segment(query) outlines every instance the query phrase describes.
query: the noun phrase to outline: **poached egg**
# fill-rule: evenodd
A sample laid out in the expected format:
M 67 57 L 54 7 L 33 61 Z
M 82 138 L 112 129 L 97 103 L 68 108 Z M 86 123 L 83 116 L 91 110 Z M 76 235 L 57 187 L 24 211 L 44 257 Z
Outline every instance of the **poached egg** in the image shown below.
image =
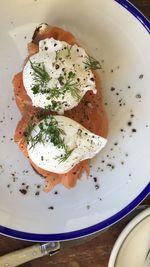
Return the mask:
M 81 125 L 75 121 L 67 117 L 59 115 L 53 116 L 51 115 L 44 119 L 37 124 L 33 126 L 29 136 L 27 148 L 29 157 L 36 165 L 45 170 L 56 173 L 60 174 L 65 173 L 69 171 L 76 165 L 80 162 L 86 159 L 90 159 L 100 152 L 101 149 L 106 145 L 107 141 L 106 139 L 100 136 L 94 134 Z
M 27 93 L 31 99 L 34 106 L 39 107 L 44 109 L 48 108 L 51 110 L 56 111 L 60 114 L 63 114 L 65 110 L 69 110 L 78 105 L 81 100 L 87 91 L 91 90 L 95 94 L 97 91 L 95 86 L 94 76 L 91 69 L 89 68 L 88 61 L 89 56 L 87 54 L 84 49 L 80 47 L 75 44 L 71 46 L 64 41 L 59 41 L 52 38 L 47 38 L 39 42 L 39 52 L 30 57 L 25 66 L 23 70 L 23 83 Z

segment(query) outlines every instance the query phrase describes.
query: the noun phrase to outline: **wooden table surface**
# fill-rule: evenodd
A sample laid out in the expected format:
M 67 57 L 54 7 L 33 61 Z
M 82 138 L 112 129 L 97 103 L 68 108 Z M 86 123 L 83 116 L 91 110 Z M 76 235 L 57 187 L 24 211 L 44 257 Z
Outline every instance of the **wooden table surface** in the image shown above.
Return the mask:
M 131 214 L 126 220 L 122 221 L 115 225 L 105 232 L 99 235 L 92 240 L 85 243 L 72 248 L 67 249 L 52 257 L 47 256 L 25 264 L 21 265 L 23 267 L 48 267 L 46 266 L 53 267 L 107 267 L 110 253 L 115 242 L 118 236 L 127 223 L 131 218 Z M 32 243 L 18 240 L 12 239 L 8 237 L 0 236 L 0 255 L 13 251 L 17 249 L 24 248 L 32 245 Z M 131 0 L 132 3 L 143 12 L 148 19 L 150 19 L 150 0 Z M 150 205 L 150 196 L 143 202 Z

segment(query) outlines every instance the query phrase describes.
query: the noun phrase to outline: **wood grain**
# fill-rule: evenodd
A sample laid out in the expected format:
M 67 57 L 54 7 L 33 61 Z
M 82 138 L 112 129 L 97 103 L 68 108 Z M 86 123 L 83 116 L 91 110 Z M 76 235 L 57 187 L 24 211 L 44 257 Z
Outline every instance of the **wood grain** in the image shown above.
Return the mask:
M 22 265 L 22 267 L 80 267 L 107 267 L 108 263 L 109 256 L 113 246 L 118 236 L 127 223 L 127 220 L 120 222 L 105 232 L 99 235 L 92 240 L 76 247 L 71 248 L 67 249 L 56 255 L 52 257 L 48 257 L 48 256 Z M 32 243 L 18 240 L 12 239 L 8 237 L 0 236 L 0 255 L 22 248 L 32 245 Z M 131 2 L 144 13 L 147 18 L 150 19 L 150 0 L 132 0 Z M 150 205 L 150 196 L 143 202 Z M 128 216 L 128 220 L 132 219 Z

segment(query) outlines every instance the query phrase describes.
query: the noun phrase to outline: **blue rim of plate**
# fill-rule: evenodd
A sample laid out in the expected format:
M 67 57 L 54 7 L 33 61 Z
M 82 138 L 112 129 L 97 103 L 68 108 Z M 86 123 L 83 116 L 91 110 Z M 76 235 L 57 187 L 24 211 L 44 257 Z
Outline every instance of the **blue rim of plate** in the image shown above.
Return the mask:
M 150 34 L 150 21 L 136 8 L 133 4 L 126 0 L 114 0 L 117 2 L 125 8 L 135 17 L 137 18 L 135 19 L 138 19 L 142 25 L 146 28 L 146 29 Z
M 35 234 L 18 231 L 8 228 L 1 226 L 0 227 L 0 232 L 5 235 L 13 237 L 19 239 L 31 241 L 36 242 L 41 242 L 58 241 L 62 241 L 74 239 L 84 237 L 93 233 L 95 233 L 103 230 L 107 228 L 120 220 L 133 210 L 134 208 L 140 204 L 143 200 L 150 192 L 150 183 L 148 183 L 148 184 L 140 194 L 128 205 L 120 211 L 111 217 L 95 225 L 88 227 L 87 228 L 71 232 L 66 233 L 52 234 Z
M 150 194 L 150 183 L 147 184 L 147 185 L 142 191 L 133 201 L 120 211 L 114 215 L 107 219 L 95 225 L 79 230 L 71 232 L 55 234 L 42 234 L 30 233 L 14 230 L 6 227 L 0 226 L 0 233 L 4 235 L 9 236 L 20 239 L 25 240 L 39 242 L 57 241 L 68 240 L 79 238 L 89 235 L 96 232 L 101 231 L 112 225 L 120 220 L 133 210 L 133 209 L 141 203 L 148 194 Z M 137 18 L 140 22 L 146 29 L 150 34 L 150 23 L 142 13 L 134 6 L 129 2 L 125 0 L 114 0 L 126 9 Z

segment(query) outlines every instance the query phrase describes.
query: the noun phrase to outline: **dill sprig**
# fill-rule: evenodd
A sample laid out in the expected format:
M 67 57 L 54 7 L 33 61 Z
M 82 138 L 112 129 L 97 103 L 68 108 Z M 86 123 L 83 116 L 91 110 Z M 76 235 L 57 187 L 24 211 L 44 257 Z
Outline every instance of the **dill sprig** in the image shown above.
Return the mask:
M 52 111 L 59 112 L 61 110 L 62 106 L 62 105 L 60 101 L 51 100 L 51 103 L 44 108 L 47 110 L 51 110 Z M 49 97 L 48 100 L 50 99 Z
M 69 157 L 73 151 L 75 149 L 69 149 L 68 146 L 65 145 L 64 147 L 65 151 L 65 154 L 62 155 L 55 158 L 56 159 L 60 160 L 59 161 L 59 163 L 65 162 Z
M 55 99 L 59 98 L 60 95 L 64 96 L 66 92 L 70 93 L 72 97 L 76 99 L 78 101 L 80 101 L 81 97 L 80 96 L 80 91 L 78 87 L 79 85 L 79 83 L 75 81 L 76 74 L 71 71 L 70 70 L 67 77 L 61 75 L 58 79 L 61 85 L 60 89 L 58 86 L 57 88 L 57 86 L 50 89 L 46 92 L 49 92 L 47 98 L 48 100 Z
M 68 74 L 68 76 L 66 80 L 65 82 L 64 80 L 64 84 L 62 88 L 62 91 L 63 89 L 64 93 L 69 92 L 73 98 L 74 98 L 78 101 L 80 101 L 81 97 L 80 95 L 80 91 L 78 87 L 79 85 L 79 83 L 75 81 L 76 74 L 71 71 Z
M 56 99 L 60 96 L 61 92 L 60 92 L 58 87 L 56 87 L 58 86 L 54 87 L 49 90 L 49 95 L 48 93 L 47 100 L 48 100 L 56 98 Z
M 35 127 L 35 124 L 33 123 L 29 124 L 24 134 L 26 140 L 29 145 L 30 142 L 30 147 L 29 149 L 33 148 L 39 143 L 45 144 L 50 141 L 51 142 L 57 147 L 60 148 L 64 149 L 65 153 L 59 157 L 56 158 L 59 160 L 59 163 L 63 162 L 68 159 L 68 158 L 71 154 L 73 150 L 73 149 L 70 150 L 68 146 L 64 143 L 64 139 L 65 138 L 61 137 L 65 135 L 65 133 L 62 129 L 58 127 L 58 123 L 54 116 L 50 115 L 49 117 L 44 119 L 43 121 L 38 124 L 38 130 L 36 134 L 34 127 Z M 34 131 L 35 135 L 33 135 L 33 131 Z
M 87 56 L 89 57 L 86 57 L 86 61 L 82 63 L 86 64 L 85 65 L 86 69 L 96 70 L 97 69 L 101 69 L 101 66 L 99 61 L 95 59 L 91 56 Z
M 30 141 L 30 137 L 33 130 L 35 126 L 35 123 L 32 122 L 31 121 L 24 132 L 24 136 L 27 143 L 31 142 Z
M 46 70 L 44 63 L 34 63 L 30 61 L 32 60 L 29 60 L 31 65 L 31 67 L 33 71 L 33 75 L 34 83 L 35 83 L 32 88 L 33 94 L 37 94 L 43 90 L 43 91 L 46 90 L 46 87 L 48 83 L 51 79 L 50 75 L 49 74 Z

